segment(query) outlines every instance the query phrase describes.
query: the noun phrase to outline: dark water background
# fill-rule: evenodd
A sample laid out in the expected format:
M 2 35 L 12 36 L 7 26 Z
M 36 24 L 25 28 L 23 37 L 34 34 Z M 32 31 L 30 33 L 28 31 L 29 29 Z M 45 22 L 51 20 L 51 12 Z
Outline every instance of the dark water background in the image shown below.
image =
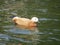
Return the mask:
M 0 0 L 0 45 L 60 45 L 60 0 Z M 16 15 L 17 16 L 31 18 L 35 16 L 39 18 L 39 21 L 37 29 L 40 31 L 37 33 L 32 32 L 28 30 L 23 30 L 16 28 L 12 21 L 11 20 L 10 16 L 13 16 L 11 15 Z

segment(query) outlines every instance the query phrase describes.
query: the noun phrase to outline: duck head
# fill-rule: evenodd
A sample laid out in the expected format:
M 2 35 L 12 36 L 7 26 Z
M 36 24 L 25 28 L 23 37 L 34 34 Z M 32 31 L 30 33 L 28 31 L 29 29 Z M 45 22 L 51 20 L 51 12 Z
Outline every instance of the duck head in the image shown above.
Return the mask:
M 36 22 L 38 22 L 38 18 L 36 17 L 32 17 L 31 21 Z

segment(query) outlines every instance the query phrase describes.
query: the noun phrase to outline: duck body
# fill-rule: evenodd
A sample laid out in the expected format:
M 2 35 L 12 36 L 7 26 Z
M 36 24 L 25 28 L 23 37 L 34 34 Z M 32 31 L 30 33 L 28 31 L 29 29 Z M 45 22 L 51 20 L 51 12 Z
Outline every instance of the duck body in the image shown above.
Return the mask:
M 17 27 L 30 29 L 35 28 L 37 26 L 36 22 L 35 22 L 30 19 L 26 18 L 15 17 L 11 20 L 13 20 L 13 22 L 17 24 Z

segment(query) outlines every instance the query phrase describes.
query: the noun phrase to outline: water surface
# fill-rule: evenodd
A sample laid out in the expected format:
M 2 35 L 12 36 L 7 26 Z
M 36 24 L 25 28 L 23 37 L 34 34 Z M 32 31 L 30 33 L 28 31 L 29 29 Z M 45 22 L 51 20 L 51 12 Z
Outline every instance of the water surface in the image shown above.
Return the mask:
M 60 45 L 60 0 L 1 0 L 0 3 L 0 45 Z M 36 32 L 24 29 L 25 30 L 20 29 L 14 26 L 16 25 L 12 22 L 12 18 L 9 17 L 11 16 L 14 15 L 22 17 L 31 18 L 35 16 L 39 18 L 39 21 L 38 26 L 36 30 L 39 30 L 37 31 Z

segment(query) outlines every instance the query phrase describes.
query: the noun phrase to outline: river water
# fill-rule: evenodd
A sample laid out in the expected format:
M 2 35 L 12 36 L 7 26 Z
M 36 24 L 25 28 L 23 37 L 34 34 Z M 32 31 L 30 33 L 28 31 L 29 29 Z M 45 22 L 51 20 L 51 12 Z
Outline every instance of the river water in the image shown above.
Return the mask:
M 60 8 L 60 0 L 1 0 L 0 3 L 0 45 L 60 45 L 60 10 L 59 12 Z M 12 18 L 9 17 L 13 15 L 17 15 L 15 16 L 30 18 L 35 17 L 35 16 L 39 18 L 39 22 L 37 23 L 38 25 L 39 26 L 35 29 L 38 31 L 33 32 L 35 31 L 32 31 L 24 29 L 23 30 L 19 28 L 16 27 L 12 21 Z

